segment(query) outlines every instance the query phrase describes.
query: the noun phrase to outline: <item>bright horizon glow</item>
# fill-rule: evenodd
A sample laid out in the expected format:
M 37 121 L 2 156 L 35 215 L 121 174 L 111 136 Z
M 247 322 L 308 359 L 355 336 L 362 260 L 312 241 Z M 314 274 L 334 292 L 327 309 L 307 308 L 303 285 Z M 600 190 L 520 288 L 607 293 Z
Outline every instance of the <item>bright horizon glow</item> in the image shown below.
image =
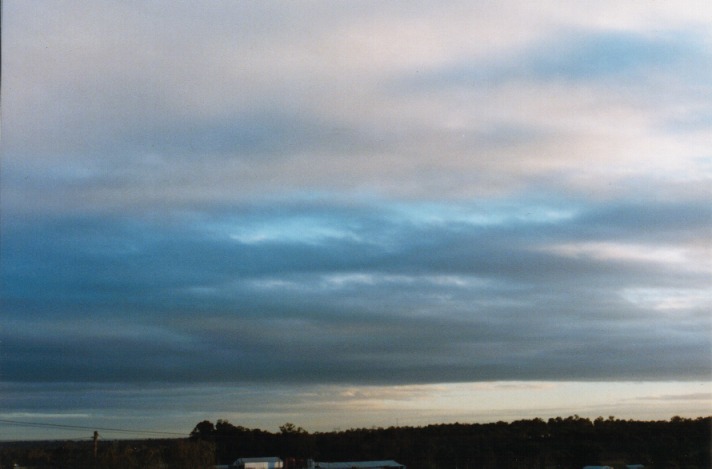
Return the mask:
M 192 412 L 182 412 L 166 409 L 163 427 L 153 427 L 130 409 L 125 409 L 122 418 L 109 417 L 99 409 L 89 413 L 58 413 L 0 412 L 0 419 L 67 425 L 104 427 L 139 431 L 139 433 L 102 431 L 105 439 L 161 437 L 160 433 L 148 436 L 140 431 L 166 432 L 165 437 L 182 432 L 187 436 L 196 424 L 203 420 L 226 420 L 236 425 L 278 432 L 278 427 L 287 422 L 295 423 L 310 432 L 325 432 L 355 428 L 423 426 L 442 423 L 487 423 L 541 418 L 545 419 L 576 415 L 593 420 L 599 417 L 629 420 L 668 420 L 673 417 L 693 418 L 709 415 L 712 394 L 707 382 L 526 382 L 509 381 L 505 382 L 459 383 L 430 385 L 382 386 L 307 386 L 283 389 L 279 386 L 267 392 L 253 388 L 235 390 L 224 387 L 208 389 L 199 386 L 177 389 L 177 394 L 190 395 L 196 401 L 208 396 L 201 406 L 237 407 L 226 403 L 246 401 L 241 410 Z M 80 430 L 69 428 L 28 428 L 4 426 L 0 441 L 23 439 L 68 439 L 85 437 Z M 250 405 L 262 410 L 249 411 Z

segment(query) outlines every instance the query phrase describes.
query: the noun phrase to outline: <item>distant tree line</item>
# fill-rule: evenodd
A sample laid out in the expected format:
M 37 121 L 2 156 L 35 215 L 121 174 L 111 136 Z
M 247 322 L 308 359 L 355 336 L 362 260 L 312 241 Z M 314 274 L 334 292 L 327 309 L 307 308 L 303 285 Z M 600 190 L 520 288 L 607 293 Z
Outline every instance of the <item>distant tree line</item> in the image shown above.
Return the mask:
M 186 438 L 182 439 L 162 439 L 101 441 L 95 455 L 93 442 L 87 441 L 49 441 L 0 443 L 0 469 L 10 469 L 14 467 L 50 469 L 212 469 L 215 464 L 216 451 L 214 445 L 206 441 L 197 441 Z
M 621 468 L 628 464 L 643 464 L 650 469 L 710 469 L 710 449 L 712 417 L 690 419 L 675 417 L 668 421 L 644 421 L 622 420 L 611 417 L 592 420 L 575 415 L 567 418 L 538 419 L 482 424 L 445 424 L 416 427 L 363 428 L 343 431 L 310 433 L 289 423 L 282 426 L 278 434 L 233 425 L 223 419 L 214 424 L 206 420 L 197 424 L 190 439 L 214 443 L 218 462 L 232 462 L 239 457 L 278 455 L 299 469 L 300 462 L 310 458 L 320 461 L 395 460 L 411 469 L 574 469 L 589 465 L 607 465 Z
M 291 423 L 283 424 L 277 433 L 234 425 L 225 420 L 199 422 L 186 439 L 101 442 L 95 459 L 89 442 L 31 442 L 0 445 L 0 469 L 16 464 L 40 468 L 205 469 L 217 464 L 228 464 L 240 457 L 279 456 L 286 462 L 286 469 L 303 469 L 308 458 L 318 461 L 348 461 L 393 459 L 411 469 L 578 469 L 586 465 L 606 465 L 621 469 L 627 464 L 642 464 L 651 469 L 710 469 L 712 417 L 691 419 L 676 417 L 666 421 L 639 421 L 600 417 L 592 420 L 575 415 L 565 418 L 538 419 L 480 424 L 443 424 L 418 427 L 363 428 L 343 431 L 310 433 Z

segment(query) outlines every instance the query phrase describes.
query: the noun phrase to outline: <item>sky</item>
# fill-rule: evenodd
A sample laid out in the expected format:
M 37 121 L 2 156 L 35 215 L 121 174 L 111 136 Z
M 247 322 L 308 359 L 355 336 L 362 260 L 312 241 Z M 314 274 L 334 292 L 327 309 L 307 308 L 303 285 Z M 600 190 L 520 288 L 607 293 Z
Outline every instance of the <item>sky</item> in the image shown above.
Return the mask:
M 484 422 L 574 415 L 645 419 L 708 416 L 712 401 L 712 3 L 705 1 L 454 1 L 254 2 L 5 0 L 2 4 L 2 118 L 0 182 L 0 440 L 86 437 L 97 427 L 107 439 L 153 431 L 186 435 L 202 420 L 226 419 L 234 424 L 273 431 L 290 421 L 310 431 L 451 422 Z

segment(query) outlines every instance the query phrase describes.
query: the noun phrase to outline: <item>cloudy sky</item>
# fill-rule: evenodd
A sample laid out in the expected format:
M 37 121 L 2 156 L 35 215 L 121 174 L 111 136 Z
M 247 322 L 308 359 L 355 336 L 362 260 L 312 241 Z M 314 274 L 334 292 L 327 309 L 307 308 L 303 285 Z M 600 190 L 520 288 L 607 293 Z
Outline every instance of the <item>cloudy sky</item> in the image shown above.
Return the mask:
M 491 2 L 365 1 L 242 2 L 5 0 L 2 15 L 2 89 L 0 397 L 0 439 L 89 436 L 88 431 L 46 424 L 188 433 L 199 420 L 226 418 L 232 423 L 274 431 L 287 420 L 314 432 L 353 427 L 489 421 L 573 415 L 648 419 L 706 415 L 711 407 L 712 208 L 712 4 L 706 1 Z

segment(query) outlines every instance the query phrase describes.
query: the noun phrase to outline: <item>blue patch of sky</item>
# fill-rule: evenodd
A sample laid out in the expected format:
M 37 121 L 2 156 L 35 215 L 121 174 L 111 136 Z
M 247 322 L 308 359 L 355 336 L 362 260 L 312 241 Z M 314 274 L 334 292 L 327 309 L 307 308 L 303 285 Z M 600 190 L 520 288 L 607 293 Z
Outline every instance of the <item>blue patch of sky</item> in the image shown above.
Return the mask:
M 666 119 L 661 126 L 662 130 L 685 133 L 690 132 L 697 132 L 712 129 L 712 108 L 699 112 L 694 111 L 685 113 L 681 115 Z M 709 78 L 710 82 L 709 91 L 712 95 L 712 73 Z
M 451 230 L 458 226 L 482 227 L 511 225 L 556 224 L 576 217 L 579 209 L 573 205 L 554 201 L 525 203 L 509 200 L 478 202 L 401 202 L 380 200 L 376 203 L 371 201 L 345 206 L 307 203 L 281 209 L 256 207 L 252 210 L 229 214 L 224 213 L 208 220 L 198 221 L 196 229 L 218 240 L 230 239 L 244 245 L 276 244 L 291 245 L 322 245 L 333 244 L 378 245 L 387 249 L 407 228 L 420 229 L 443 228 Z
M 551 44 L 551 49 L 537 55 L 532 55 L 532 60 L 524 62 L 524 71 L 541 78 L 562 78 L 576 80 L 595 79 L 603 77 L 676 65 L 692 56 L 697 57 L 700 53 L 697 47 L 684 37 L 663 35 L 652 37 L 645 37 L 628 33 L 586 35 L 580 38 L 574 38 L 570 43 L 558 44 Z
M 712 56 L 694 34 L 681 32 L 663 32 L 653 36 L 616 31 L 561 34 L 526 49 L 483 60 L 461 61 L 430 72 L 420 72 L 417 77 L 411 77 L 406 80 L 413 87 L 491 85 L 511 80 L 560 81 L 584 82 L 628 79 L 638 79 L 657 70 L 667 73 L 673 72 L 693 81 L 699 81 L 701 72 L 710 71 Z
M 486 226 L 529 223 L 537 224 L 542 223 L 554 223 L 573 218 L 578 213 L 576 208 L 559 204 L 555 205 L 526 204 L 509 201 L 489 201 L 485 203 L 476 203 L 472 204 L 462 203 L 421 203 L 415 204 L 395 203 L 390 206 L 396 217 L 413 224 L 428 225 L 446 225 L 454 223 L 476 226 Z
M 352 230 L 332 220 L 317 217 L 299 216 L 290 216 L 274 219 L 262 220 L 256 223 L 240 223 L 233 226 L 224 228 L 231 239 L 246 244 L 254 244 L 271 242 L 318 244 L 330 240 L 349 240 L 360 241 L 360 236 Z

